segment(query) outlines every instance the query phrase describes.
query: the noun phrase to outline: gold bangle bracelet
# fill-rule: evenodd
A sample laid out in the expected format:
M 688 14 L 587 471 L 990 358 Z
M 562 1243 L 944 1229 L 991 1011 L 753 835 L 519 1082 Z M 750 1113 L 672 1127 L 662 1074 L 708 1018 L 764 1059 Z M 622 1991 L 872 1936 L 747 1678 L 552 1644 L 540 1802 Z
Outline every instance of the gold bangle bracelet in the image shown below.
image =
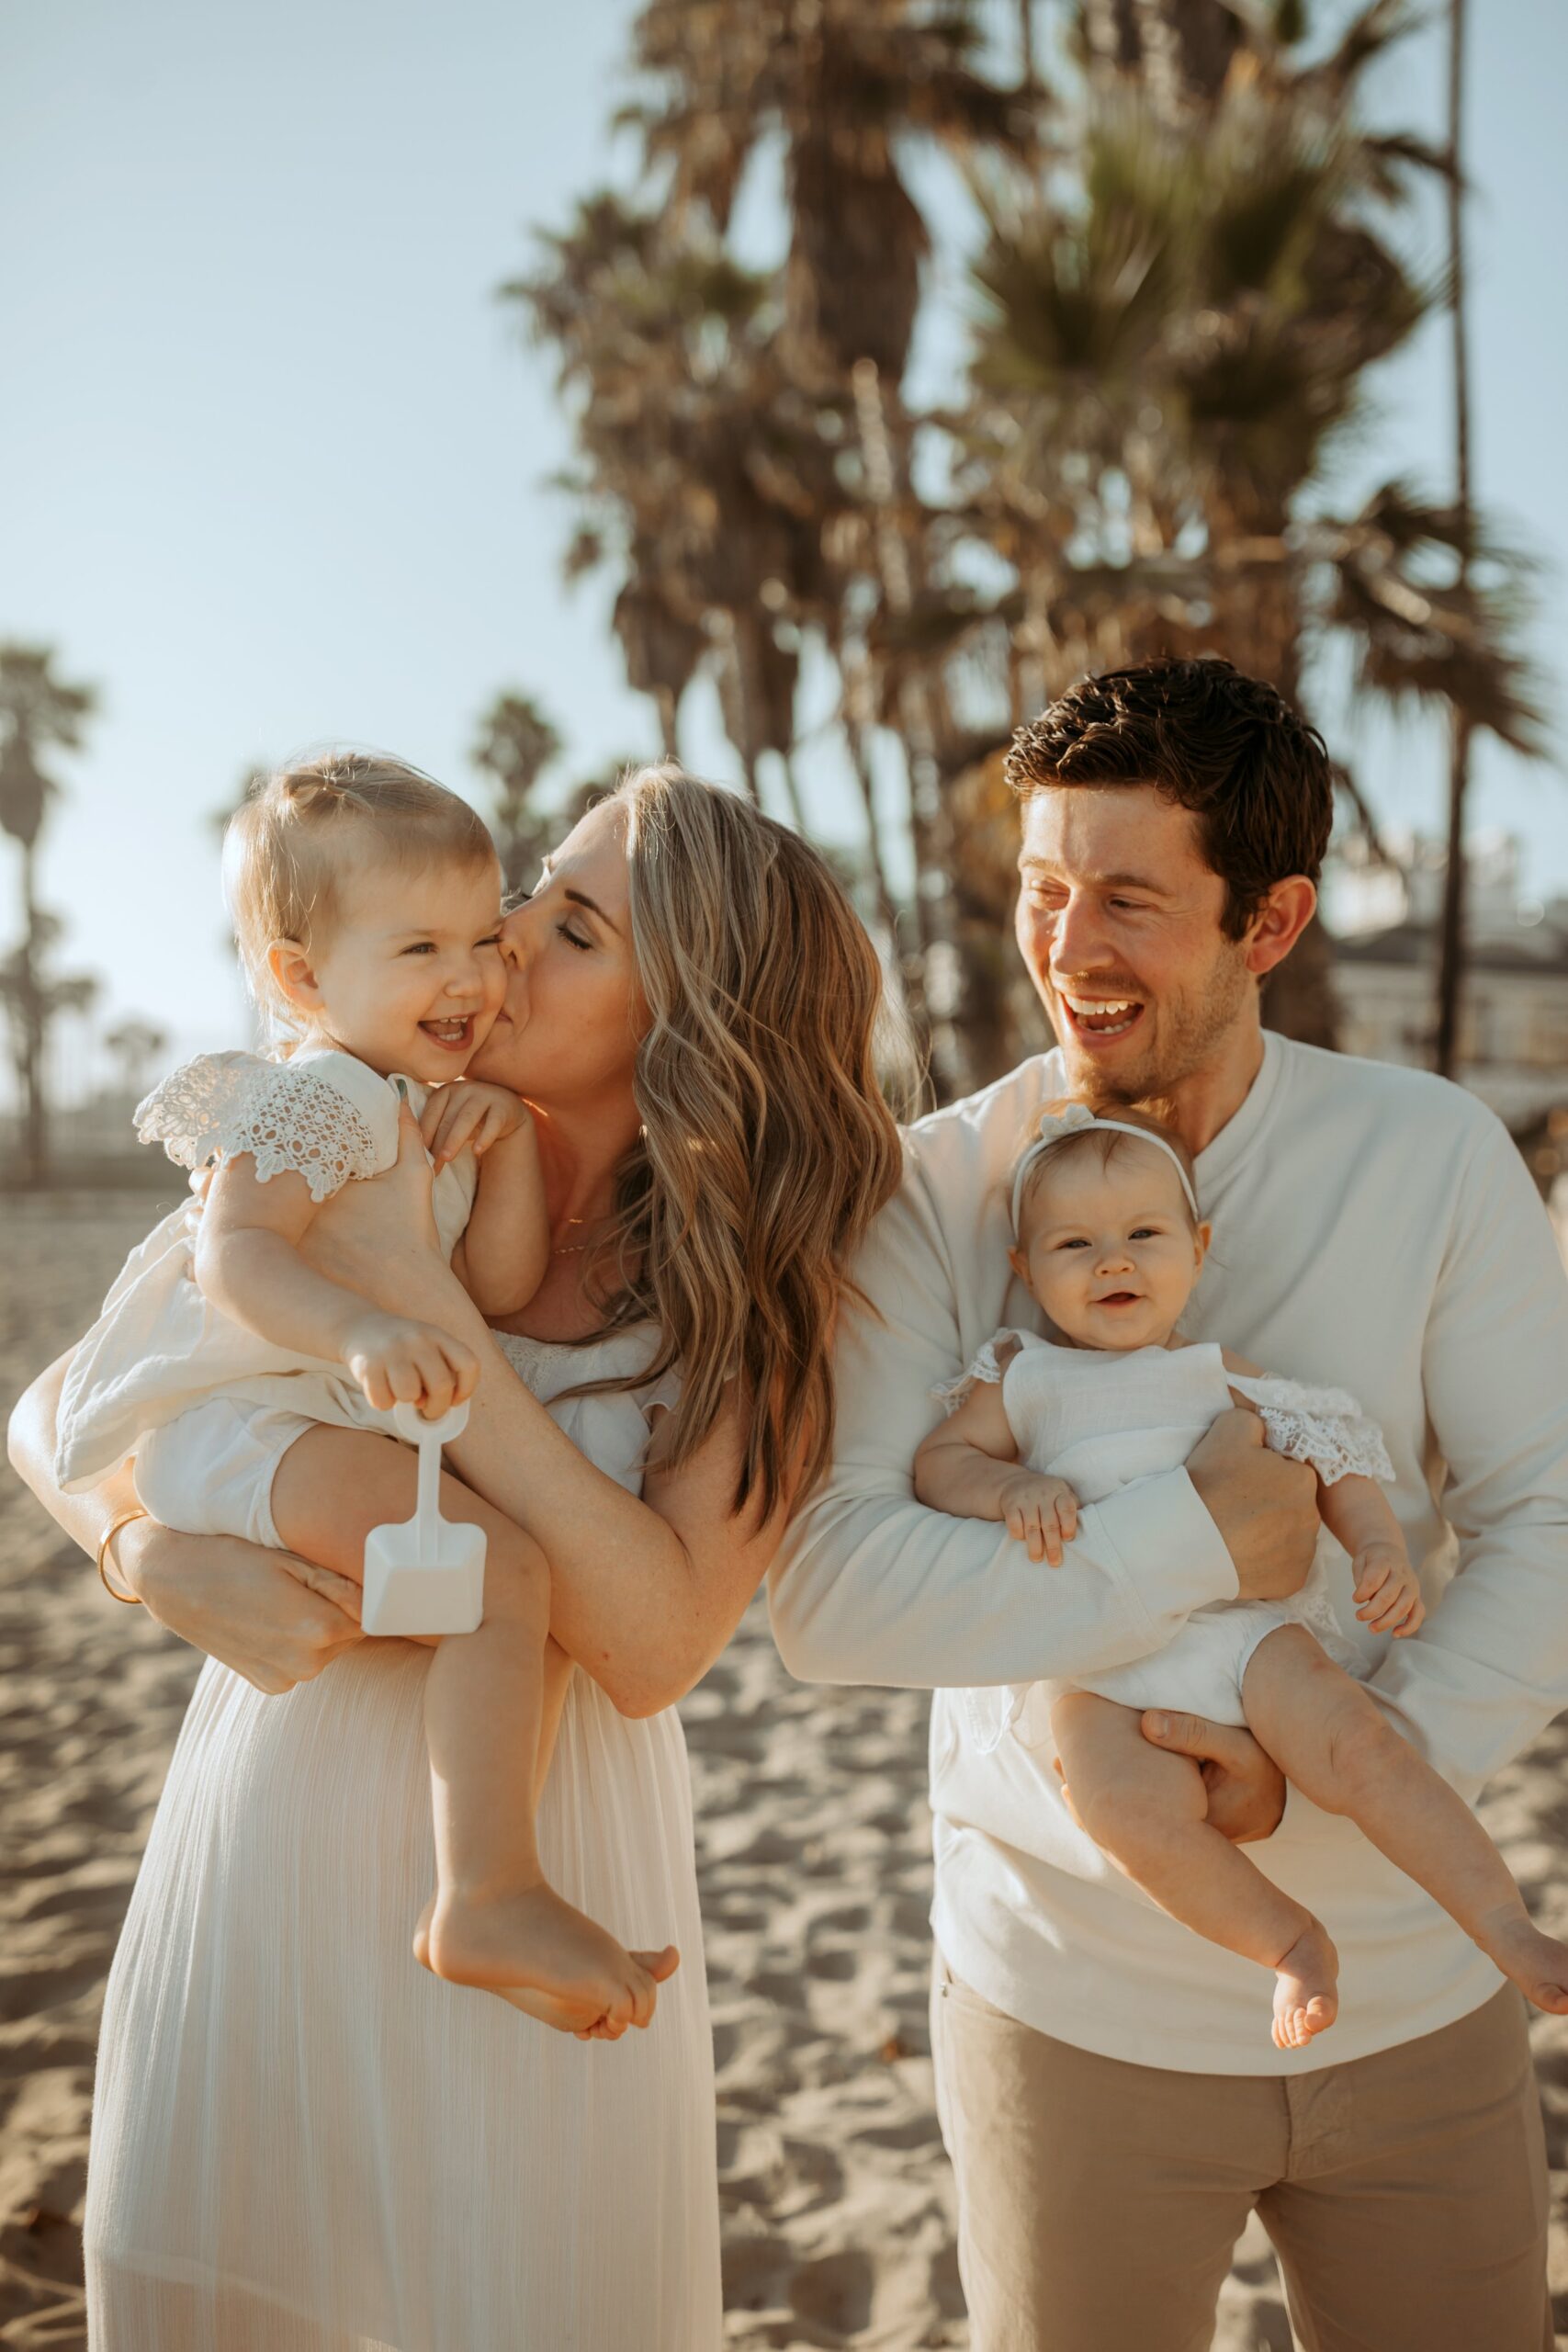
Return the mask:
M 140 1596 L 118 1589 L 110 1580 L 107 1568 L 108 1549 L 116 1535 L 132 1521 L 149 1517 L 148 1512 L 140 1506 L 115 1516 L 98 1542 L 96 1554 L 97 1571 L 104 1588 L 113 1600 L 124 1605 L 141 1605 Z

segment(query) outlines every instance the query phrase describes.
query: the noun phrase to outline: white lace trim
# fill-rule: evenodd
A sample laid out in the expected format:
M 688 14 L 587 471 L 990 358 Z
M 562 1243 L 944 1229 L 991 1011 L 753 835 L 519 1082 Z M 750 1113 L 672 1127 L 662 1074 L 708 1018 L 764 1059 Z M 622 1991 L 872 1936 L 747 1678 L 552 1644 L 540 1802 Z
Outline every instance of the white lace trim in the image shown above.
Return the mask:
M 364 1115 L 335 1085 L 308 1066 L 272 1065 L 248 1056 L 236 1063 L 216 1056 L 200 1057 L 172 1074 L 138 1108 L 135 1125 L 141 1142 L 162 1141 L 171 1159 L 186 1168 L 198 1169 L 215 1155 L 252 1154 L 261 1182 L 283 1171 L 305 1177 L 313 1201 L 321 1202 L 352 1178 L 373 1176 L 381 1165 L 375 1137 Z
M 996 1352 L 998 1343 L 1010 1335 L 1000 1331 L 990 1340 L 985 1342 L 964 1373 L 951 1382 L 933 1385 L 929 1394 L 942 1404 L 946 1414 L 950 1416 L 964 1403 L 977 1382 L 988 1385 L 1000 1385 L 1006 1369 L 998 1363 Z
M 1363 1413 L 1356 1399 L 1342 1390 L 1315 1388 L 1274 1376 L 1248 1377 L 1227 1374 L 1229 1385 L 1258 1406 L 1270 1448 L 1299 1461 L 1310 1462 L 1328 1486 L 1350 1474 L 1393 1484 L 1396 1477 L 1381 1429 Z

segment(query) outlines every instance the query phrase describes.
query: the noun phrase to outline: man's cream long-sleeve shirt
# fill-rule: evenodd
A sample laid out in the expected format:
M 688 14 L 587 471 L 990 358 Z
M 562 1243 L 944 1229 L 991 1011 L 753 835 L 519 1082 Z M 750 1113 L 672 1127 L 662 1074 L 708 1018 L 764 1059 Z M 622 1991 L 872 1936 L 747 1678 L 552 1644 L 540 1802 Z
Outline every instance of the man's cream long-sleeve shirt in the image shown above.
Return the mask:
M 913 1499 L 912 1456 L 940 1411 L 931 1396 L 1002 1325 L 1040 1329 L 1038 1311 L 1009 1270 L 1008 1177 L 1034 1112 L 1065 1087 L 1052 1054 L 910 1131 L 905 1184 L 877 1222 L 856 1272 L 874 1312 L 846 1311 L 839 1350 L 839 1436 L 831 1476 L 799 1518 L 773 1576 L 773 1624 L 784 1663 L 801 1679 L 931 1688 L 937 1939 L 954 1971 L 1007 2012 L 1067 2042 L 1115 2058 L 1180 2070 L 1284 2075 L 1339 2063 L 1432 2031 L 1481 2006 L 1500 1982 L 1490 1962 L 1354 1829 L 1292 1792 L 1281 1827 L 1249 1857 L 1324 1920 L 1342 1956 L 1340 2022 L 1300 2052 L 1279 2053 L 1269 2040 L 1272 1975 L 1178 1927 L 1107 1862 L 1062 1807 L 1049 1750 L 974 1747 L 954 1689 L 1091 1672 L 1159 1649 L 1192 1610 L 1237 1592 L 1225 1545 L 1184 1471 L 1142 1481 L 1087 1510 L 1061 1569 L 1037 1566 L 996 1524 L 941 1515 Z M 1568 1288 L 1542 1206 L 1511 1139 L 1476 1100 L 1429 1075 L 1323 1053 L 1269 1035 L 1248 1097 L 1197 1163 L 1213 1248 L 1183 1329 L 1296 1380 L 1348 1387 L 1382 1428 L 1398 1477 L 1393 1499 L 1432 1613 L 1416 1638 L 1395 1644 L 1348 1623 L 1398 1725 L 1468 1799 L 1568 1702 Z

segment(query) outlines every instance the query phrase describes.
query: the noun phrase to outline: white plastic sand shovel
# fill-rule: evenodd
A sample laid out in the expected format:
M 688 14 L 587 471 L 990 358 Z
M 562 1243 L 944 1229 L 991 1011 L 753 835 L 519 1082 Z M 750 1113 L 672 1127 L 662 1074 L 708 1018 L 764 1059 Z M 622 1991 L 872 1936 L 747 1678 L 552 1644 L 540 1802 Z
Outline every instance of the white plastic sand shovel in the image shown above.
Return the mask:
M 367 1634 L 395 1636 L 466 1634 L 476 1630 L 481 1623 L 486 1537 L 479 1526 L 446 1521 L 440 1515 L 438 1495 L 442 1448 L 460 1434 L 468 1419 L 468 1404 L 459 1404 L 439 1419 L 426 1420 L 412 1404 L 400 1402 L 391 1409 L 396 1433 L 419 1449 L 417 1502 L 412 1519 L 373 1528 L 366 1539 L 361 1623 Z

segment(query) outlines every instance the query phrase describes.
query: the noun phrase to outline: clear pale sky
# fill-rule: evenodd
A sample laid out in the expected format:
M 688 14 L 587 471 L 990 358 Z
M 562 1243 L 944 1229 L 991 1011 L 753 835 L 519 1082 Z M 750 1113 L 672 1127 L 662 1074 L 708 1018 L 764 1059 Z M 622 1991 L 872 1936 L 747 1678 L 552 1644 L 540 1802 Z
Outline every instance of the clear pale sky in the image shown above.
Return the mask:
M 569 452 L 545 355 L 529 349 L 493 289 L 527 265 L 532 225 L 562 222 L 573 199 L 630 162 L 609 140 L 634 1 L 277 0 L 246 10 L 179 0 L 12 0 L 0 13 L 0 634 L 55 645 L 63 673 L 102 689 L 86 752 L 59 764 L 69 796 L 49 831 L 42 895 L 69 920 L 66 962 L 106 976 L 105 1016 L 151 1015 L 185 1048 L 244 1039 L 219 899 L 212 812 L 230 805 L 245 767 L 332 738 L 392 748 L 479 797 L 466 755 L 479 713 L 502 687 L 536 694 L 569 740 L 568 775 L 657 748 L 652 708 L 627 689 L 606 624 L 609 587 L 559 585 L 568 509 L 543 483 Z M 1553 560 L 1568 543 L 1560 390 L 1568 356 L 1553 253 L 1568 216 L 1568 154 L 1559 101 L 1568 80 L 1568 12 L 1530 0 L 1493 0 L 1473 14 L 1472 153 L 1477 488 Z M 1382 378 L 1379 423 L 1346 467 L 1357 486 L 1402 470 L 1447 486 L 1448 356 L 1440 324 Z M 1542 895 L 1568 888 L 1568 781 L 1495 754 L 1483 758 L 1474 821 L 1525 836 L 1529 882 Z M 1430 730 L 1376 723 L 1340 739 L 1387 821 L 1439 825 L 1444 759 Z M 1442 50 L 1435 26 L 1381 73 L 1379 111 L 1441 136 Z M 734 775 L 709 699 L 695 694 L 686 715 L 685 756 L 710 775 Z M 807 775 L 821 830 L 853 835 L 845 778 L 827 761 Z M 1562 646 L 1568 597 L 1552 577 L 1540 639 L 1549 656 Z M 0 871 L 0 944 L 15 935 L 13 858 Z

